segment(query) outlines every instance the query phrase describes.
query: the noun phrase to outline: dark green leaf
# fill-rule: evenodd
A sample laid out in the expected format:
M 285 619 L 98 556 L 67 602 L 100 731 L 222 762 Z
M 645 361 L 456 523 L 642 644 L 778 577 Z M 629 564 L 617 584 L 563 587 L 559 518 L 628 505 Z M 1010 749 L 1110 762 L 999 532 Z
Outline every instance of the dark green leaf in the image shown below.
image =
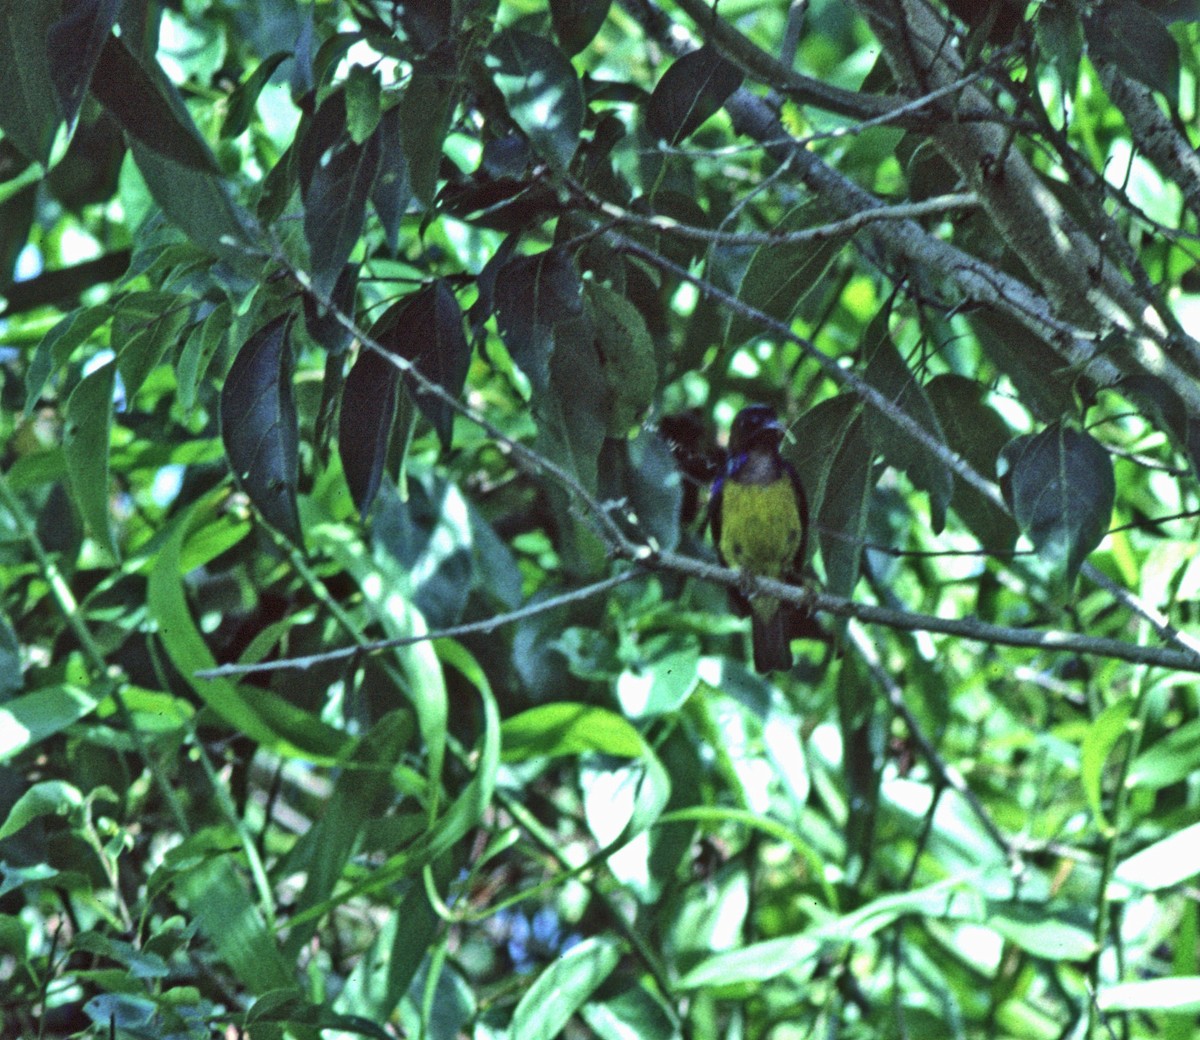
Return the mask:
M 998 413 L 986 403 L 986 389 L 974 380 L 954 374 L 942 374 L 925 385 L 925 392 L 935 411 L 949 447 L 986 479 L 994 476 L 997 457 L 1011 437 L 1010 429 Z M 974 487 L 955 475 L 951 506 L 989 552 L 1000 553 L 1012 549 L 1018 533 L 1012 518 Z
M 1087 434 L 1055 422 L 1040 433 L 1017 437 L 1001 452 L 1001 488 L 1021 530 L 1029 537 L 1041 558 L 1065 575 L 1067 583 L 1072 584 L 1086 556 L 1104 539 L 1110 523 L 1115 495 L 1115 483 L 1111 459 L 1101 445 Z
M 173 94 L 173 88 L 156 63 L 150 58 L 145 63 L 128 49 L 122 39 L 111 35 L 104 44 L 91 81 L 92 93 L 113 115 L 129 135 L 161 156 L 179 165 L 213 175 L 221 173 L 212 153 L 182 104 Z
M 1021 401 L 1039 420 L 1052 421 L 1075 408 L 1074 394 L 1069 380 L 1062 375 L 1063 362 L 1051 347 L 1010 316 L 988 308 L 981 308 L 971 313 L 968 320 L 982 348 L 999 370 L 1010 379 L 1018 391 Z
M 331 293 L 362 233 L 367 202 L 377 171 L 380 153 L 379 141 L 373 137 L 361 146 L 347 137 L 338 139 L 328 152 L 319 157 L 304 190 L 304 230 L 310 248 L 314 286 L 325 295 Z
M 62 119 L 55 84 L 46 49 L 37 45 L 37 41 L 45 41 L 58 16 L 57 4 L 6 0 L 0 3 L 0 99 L 0 127 L 5 135 L 28 160 L 44 164 L 48 162 L 56 131 Z
M 1077 83 L 1084 42 L 1083 28 L 1078 13 L 1067 0 L 1054 0 L 1040 6 L 1033 22 L 1037 41 L 1044 52 L 1049 55 L 1065 91 L 1072 94 Z
M 1186 404 L 1176 391 L 1159 377 L 1146 373 L 1137 373 L 1125 377 L 1113 388 L 1144 410 L 1158 428 L 1168 434 L 1177 449 L 1188 456 L 1194 473 L 1200 476 L 1200 421 L 1189 414 Z
M 396 393 L 399 373 L 396 367 L 375 351 L 363 349 L 345 381 L 341 403 L 338 451 L 352 499 L 364 521 L 377 494 L 387 456 L 396 414 Z
M 583 314 L 582 282 L 569 255 L 564 250 L 553 249 L 531 256 L 511 260 L 500 269 L 496 276 L 493 298 L 500 334 L 513 359 L 529 379 L 536 394 L 544 393 L 549 385 L 549 365 L 554 346 L 554 333 L 557 326 L 580 318 Z
M 119 556 L 110 521 L 109 448 L 115 381 L 117 369 L 115 362 L 109 360 L 83 378 L 67 400 L 64 447 L 72 495 L 93 537 L 114 557 Z
M 927 492 L 929 497 L 931 527 L 937 534 L 944 528 L 946 512 L 953 492 L 953 471 L 922 442 L 894 422 L 887 414 L 870 407 L 865 412 L 865 432 L 879 453 L 892 465 L 906 473 L 916 487 Z M 944 444 L 945 438 L 936 413 L 923 387 L 913 376 L 887 330 L 887 309 L 872 324 L 866 335 L 864 346 L 868 359 L 864 376 L 896 409 L 911 418 L 935 440 Z
M 226 453 L 237 480 L 266 521 L 298 545 L 302 538 L 296 500 L 298 477 L 298 420 L 293 398 L 292 379 L 293 360 L 290 339 L 290 316 L 280 316 L 253 334 L 240 349 L 227 376 L 221 395 L 221 430 Z
M 609 390 L 606 406 L 606 433 L 612 437 L 625 437 L 646 412 L 654 399 L 658 381 L 658 372 L 654 345 L 643 317 L 636 307 L 624 296 L 592 280 L 587 283 L 587 299 L 596 333 L 596 345 L 603 375 Z
M 736 290 L 739 300 L 781 322 L 789 321 L 804 298 L 816 285 L 850 237 L 842 235 L 815 242 L 758 246 Z M 798 205 L 785 216 L 776 229 L 781 233 L 804 230 L 819 224 L 828 218 L 828 208 L 821 202 L 814 200 Z M 737 346 L 764 332 L 761 323 L 734 313 L 731 318 L 726 340 L 727 346 Z
M 39 185 L 33 183 L 0 202 L 0 292 L 7 292 L 13 283 L 18 258 L 28 241 L 34 218 Z
M 352 141 L 359 145 L 364 144 L 376 130 L 381 116 L 381 85 L 377 72 L 357 64 L 351 67 L 345 85 L 347 130 Z
M 240 83 L 229 99 L 227 112 L 219 135 L 224 139 L 235 138 L 249 128 L 259 96 L 280 64 L 293 55 L 287 51 L 279 51 L 262 60 L 254 71 Z
M 400 135 L 412 194 L 425 208 L 431 207 L 436 191 L 443 147 L 453 113 L 456 93 L 455 68 L 443 58 L 440 52 L 416 63 L 398 106 Z
M 1084 27 L 1089 53 L 1095 63 L 1112 63 L 1126 76 L 1162 93 L 1174 109 L 1179 105 L 1180 58 L 1178 45 L 1162 21 L 1141 4 L 1128 0 L 1113 0 L 1085 19 Z
M 4 761 L 24 751 L 90 714 L 106 693 L 101 689 L 90 691 L 68 683 L 40 688 L 22 696 L 6 700 L 0 707 L 0 761 Z M 19 658 L 14 676 L 20 680 Z
M 399 244 L 399 226 L 413 194 L 402 136 L 400 109 L 394 106 L 383 114 L 376 131 L 380 152 L 379 168 L 371 193 L 371 201 L 382 225 L 389 250 L 395 255 Z
M 489 48 L 485 61 L 513 119 L 529 139 L 534 149 L 552 166 L 561 170 L 568 166 L 579 144 L 584 112 L 583 98 L 577 75 L 566 56 L 547 39 L 516 29 L 507 29 L 496 37 Z
M 47 41 L 47 51 L 51 75 L 56 88 L 63 116 L 69 123 L 73 120 L 83 99 L 94 68 L 115 24 L 121 0 L 65 0 L 62 18 L 50 28 Z
M 607 16 L 612 0 L 550 0 L 550 13 L 555 34 L 567 55 L 572 56 L 583 50 L 599 32 Z
M 646 126 L 653 136 L 674 145 L 685 139 L 720 109 L 731 94 L 741 85 L 743 74 L 738 67 L 721 56 L 714 46 L 706 45 L 674 61 L 654 89 L 646 108 Z

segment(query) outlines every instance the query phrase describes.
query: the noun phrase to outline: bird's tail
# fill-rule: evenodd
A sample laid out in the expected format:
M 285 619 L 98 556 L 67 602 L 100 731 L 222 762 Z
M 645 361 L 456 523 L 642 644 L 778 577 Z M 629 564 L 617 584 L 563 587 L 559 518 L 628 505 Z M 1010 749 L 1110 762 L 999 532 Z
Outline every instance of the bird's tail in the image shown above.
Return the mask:
M 787 613 L 779 602 L 761 599 L 754 601 L 752 617 L 752 634 L 754 665 L 759 673 L 790 670 L 793 664 L 787 621 Z

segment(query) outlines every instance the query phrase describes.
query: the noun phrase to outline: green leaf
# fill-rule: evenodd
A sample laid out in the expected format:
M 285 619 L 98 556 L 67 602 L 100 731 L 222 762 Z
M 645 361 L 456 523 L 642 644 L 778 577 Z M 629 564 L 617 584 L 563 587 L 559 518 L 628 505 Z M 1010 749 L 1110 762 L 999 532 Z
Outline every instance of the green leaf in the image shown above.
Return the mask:
M 58 126 L 62 119 L 54 79 L 45 47 L 37 45 L 39 41 L 46 41 L 58 16 L 58 5 L 24 0 L 0 0 L 0 105 L 0 126 L 6 138 L 31 161 L 47 166 Z
M 893 466 L 906 473 L 915 486 L 928 493 L 931 526 L 935 534 L 944 529 L 946 513 L 954 489 L 953 474 L 949 467 L 922 442 L 895 423 L 887 413 L 868 406 L 864 414 L 866 433 L 877 451 Z M 916 380 L 887 330 L 887 316 L 891 308 L 886 306 L 872 323 L 865 336 L 864 349 L 868 356 L 864 377 L 898 411 L 904 413 L 938 442 L 945 444 L 945 437 L 936 412 L 922 385 Z
M 676 1040 L 678 1033 L 661 999 L 657 998 L 645 987 L 651 983 L 633 985 L 614 995 L 606 991 L 601 999 L 587 1003 L 582 1009 L 581 1016 L 601 1040 Z
M 553 30 L 567 56 L 573 56 L 583 50 L 596 36 L 607 17 L 612 0 L 550 0 L 550 11 Z
M 107 304 L 74 310 L 56 323 L 39 342 L 30 363 L 26 378 L 25 415 L 31 414 L 48 382 L 67 362 L 76 349 L 111 318 L 112 312 Z
M 102 49 L 91 82 L 92 93 L 112 114 L 130 136 L 159 155 L 178 165 L 216 176 L 221 173 L 215 158 L 157 63 L 151 58 L 142 58 L 132 53 L 121 38 L 109 36 Z
M 104 697 L 100 690 L 90 691 L 67 683 L 42 688 L 0 704 L 0 761 L 6 760 L 62 730 L 91 713 Z
M 357 145 L 363 145 L 377 129 L 381 115 L 381 85 L 377 71 L 356 64 L 351 67 L 345 84 L 346 108 L 346 126 L 351 139 Z
M 529 379 L 536 396 L 545 394 L 550 385 L 550 361 L 558 328 L 584 315 L 582 282 L 568 253 L 560 249 L 552 249 L 531 256 L 515 258 L 502 266 L 496 276 L 493 296 L 499 333 L 513 359 Z
M 747 984 L 758 984 L 802 968 L 816 961 L 821 949 L 820 943 L 805 935 L 794 935 L 750 944 L 706 958 L 684 975 L 678 984 L 684 990 L 731 987 Z
M 574 703 L 552 703 L 531 709 L 506 720 L 502 726 L 503 761 L 513 763 L 538 758 L 550 758 L 594 752 L 629 758 L 641 757 L 644 751 L 644 743 L 638 731 L 624 718 L 605 709 Z
M 81 807 L 84 802 L 84 795 L 74 786 L 61 780 L 48 780 L 34 784 L 16 800 L 0 828 L 0 842 L 18 832 L 35 819 L 49 815 L 65 815 Z
M 349 739 L 317 718 L 266 689 L 240 685 L 225 678 L 201 679 L 195 673 L 215 667 L 216 662 L 190 612 L 184 590 L 184 576 L 228 548 L 228 537 L 212 539 L 208 531 L 218 526 L 216 512 L 221 495 L 220 491 L 197 502 L 175 522 L 151 569 L 147 595 L 147 607 L 167 655 L 185 681 L 218 717 L 268 750 L 287 757 L 306 758 L 316 762 L 333 762 L 343 752 Z
M 594 936 L 574 946 L 543 971 L 524 994 L 514 1010 L 509 1033 L 510 1040 L 555 1040 L 572 1017 L 614 970 L 620 958 L 620 948 L 615 940 L 606 936 Z
M 398 304 L 379 324 L 373 333 L 376 339 L 393 354 L 411 361 L 422 374 L 452 397 L 458 398 L 463 390 L 470 362 L 471 350 L 464 331 L 462 313 L 456 298 L 445 279 L 438 279 L 429 286 Z M 435 428 L 444 450 L 450 450 L 455 411 L 449 404 L 422 390 L 409 378 L 405 384 L 415 404 Z
M 390 109 L 381 116 L 376 132 L 380 154 L 379 168 L 371 192 L 371 201 L 382 225 L 390 253 L 396 254 L 399 244 L 399 227 L 413 193 L 403 141 L 400 110 L 398 106 Z
M 1192 720 L 1167 734 L 1140 753 L 1131 766 L 1126 783 L 1131 787 L 1158 790 L 1188 778 L 1200 770 L 1200 720 Z
M 278 51 L 263 59 L 252 73 L 245 77 L 229 98 L 226 115 L 219 134 L 222 139 L 236 138 L 248 129 L 255 112 L 255 107 L 261 93 L 280 64 L 293 56 L 290 51 Z
M 226 854 L 215 857 L 179 874 L 175 881 L 176 895 L 198 924 L 200 932 L 212 942 L 219 956 L 251 994 L 259 995 L 274 990 L 295 988 L 293 968 L 282 956 L 276 941 L 250 897 L 245 884 L 237 874 L 232 856 Z
M 109 458 L 114 389 L 117 367 L 114 361 L 108 361 L 83 378 L 68 399 L 63 437 L 67 468 L 72 495 L 92 535 L 114 559 L 119 556 L 110 521 L 109 498 Z
M 1042 904 L 990 903 L 988 909 L 987 926 L 1024 951 L 1047 961 L 1086 961 L 1096 953 L 1096 944 L 1091 931 L 1058 919 Z
M 1156 1011 L 1195 1015 L 1200 1009 L 1200 976 L 1178 976 L 1168 978 L 1146 979 L 1102 986 L 1097 995 L 1097 1005 L 1102 1012 L 1143 1011 Z
M 399 372 L 393 364 L 373 350 L 362 349 L 345 381 L 341 398 L 338 452 L 352 499 L 364 521 L 378 492 L 395 421 Z
M 1171 834 L 1139 851 L 1118 864 L 1114 872 L 1115 880 L 1141 890 L 1152 891 L 1179 885 L 1200 873 L 1200 823 L 1195 823 Z
M 120 6 L 120 0 L 76 0 L 64 5 L 63 17 L 51 27 L 47 39 L 47 55 L 62 114 L 69 124 L 78 112 L 97 62 L 115 24 Z
M 151 372 L 159 363 L 168 347 L 175 347 L 179 332 L 189 319 L 190 307 L 181 304 L 177 297 L 168 297 L 170 302 L 153 317 L 140 323 L 142 327 L 130 337 L 122 334 L 124 310 L 119 311 L 113 327 L 113 342 L 120 344 L 117 356 L 117 365 L 127 400 L 133 399 Z
M 674 62 L 655 86 L 646 108 L 646 125 L 651 134 L 673 146 L 684 140 L 720 109 L 742 83 L 743 74 L 740 68 L 721 56 L 716 47 L 706 44 L 697 50 L 685 55 Z
M 654 345 L 641 312 L 625 297 L 597 282 L 591 281 L 586 284 L 586 296 L 596 334 L 596 342 L 602 374 L 609 390 L 605 403 L 606 433 L 611 437 L 625 437 L 654 402 L 658 381 L 658 368 Z
M 1112 63 L 1126 76 L 1162 93 L 1174 109 L 1178 109 L 1181 65 L 1178 44 L 1161 20 L 1143 5 L 1129 0 L 1111 0 L 1085 19 L 1084 26 L 1089 54 L 1095 64 Z
M 304 204 L 304 231 L 310 250 L 314 286 L 325 296 L 331 293 L 362 233 L 367 204 L 378 168 L 380 153 L 379 140 L 372 136 L 363 145 L 339 134 L 332 145 L 318 154 L 307 178 L 302 180 Z M 345 113 L 345 102 L 336 95 L 323 106 L 323 111 L 333 106 L 339 114 Z
M 761 245 L 755 249 L 737 290 L 738 300 L 786 324 L 796 312 L 804 298 L 812 291 L 849 239 L 850 235 L 840 235 L 814 242 Z M 828 209 L 822 200 L 810 200 L 793 208 L 773 230 L 779 233 L 807 230 L 828 220 Z M 755 336 L 770 335 L 757 320 L 733 313 L 725 339 L 728 347 L 739 346 Z
M 1079 70 L 1084 44 L 1083 27 L 1078 14 L 1067 0 L 1056 0 L 1039 5 L 1034 20 L 1035 35 L 1039 46 L 1051 59 L 1064 89 L 1068 94 L 1073 93 L 1078 82 Z
M 412 194 L 426 210 L 431 206 L 436 192 L 443 148 L 453 112 L 457 90 L 456 70 L 445 63 L 440 56 L 432 56 L 416 63 L 398 106 L 400 136 Z
M 1007 445 L 1000 456 L 1002 492 L 1023 532 L 1031 539 L 1041 559 L 1063 573 L 1068 584 L 1072 584 L 1085 558 L 1106 537 L 1116 493 L 1112 462 L 1104 448 L 1089 435 L 1056 422 L 1038 434 L 1020 436 Z
M 1122 697 L 1108 706 L 1089 726 L 1083 740 L 1080 755 L 1080 777 L 1088 803 L 1102 830 L 1107 831 L 1110 826 L 1103 811 L 1103 783 L 1105 766 L 1116 744 L 1127 732 L 1133 705 L 1132 698 Z
M 265 520 L 299 546 L 302 541 L 296 498 L 299 473 L 298 456 L 299 429 L 292 388 L 293 355 L 290 340 L 290 315 L 280 316 L 258 330 L 242 346 L 226 378 L 221 397 L 221 436 L 234 475 Z
M 555 169 L 566 170 L 579 144 L 584 114 L 583 98 L 577 75 L 567 57 L 549 40 L 518 29 L 509 28 L 503 31 L 492 41 L 484 60 L 512 118 L 528 138 L 535 151 Z
M 1004 446 L 1011 438 L 1011 432 L 1002 418 L 986 401 L 987 391 L 979 382 L 957 374 L 947 373 L 936 377 L 924 386 L 925 393 L 934 410 L 949 447 L 982 476 L 989 477 L 994 473 L 996 460 Z M 1002 553 L 1012 549 L 1019 533 L 1013 519 L 972 485 L 953 473 L 953 492 L 949 504 L 989 552 Z

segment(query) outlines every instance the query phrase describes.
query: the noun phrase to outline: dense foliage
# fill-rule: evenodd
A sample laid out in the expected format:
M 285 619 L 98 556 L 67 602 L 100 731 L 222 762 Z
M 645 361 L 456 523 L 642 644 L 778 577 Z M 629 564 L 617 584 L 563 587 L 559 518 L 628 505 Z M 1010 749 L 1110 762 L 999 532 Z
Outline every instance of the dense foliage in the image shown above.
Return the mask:
M 0 1011 L 5 1036 L 626 1038 L 1192 1037 L 1200 1010 L 1200 696 L 1200 644 L 1187 632 L 1200 598 L 1200 159 L 1200 6 L 1192 0 L 850 0 L 320 0 L 0 0 L 0 433 Z M 777 409 L 813 512 L 804 585 L 759 583 L 719 566 L 704 531 L 706 495 L 732 415 L 752 401 Z M 731 599 L 769 592 L 816 611 L 791 671 L 758 676 Z

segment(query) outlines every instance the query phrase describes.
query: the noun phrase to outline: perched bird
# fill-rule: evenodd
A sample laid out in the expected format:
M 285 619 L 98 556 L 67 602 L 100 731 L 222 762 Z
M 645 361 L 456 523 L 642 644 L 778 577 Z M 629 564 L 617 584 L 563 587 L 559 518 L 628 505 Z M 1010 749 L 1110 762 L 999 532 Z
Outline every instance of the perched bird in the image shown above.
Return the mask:
M 717 554 L 723 565 L 739 568 L 749 575 L 784 580 L 797 578 L 807 550 L 808 504 L 797 473 L 778 451 L 785 431 L 771 407 L 753 404 L 738 413 L 732 426 L 725 472 L 714 482 L 708 510 Z M 793 661 L 789 643 L 789 628 L 796 612 L 773 597 L 734 593 L 735 602 L 751 616 L 754 664 L 759 673 L 790 669 Z

